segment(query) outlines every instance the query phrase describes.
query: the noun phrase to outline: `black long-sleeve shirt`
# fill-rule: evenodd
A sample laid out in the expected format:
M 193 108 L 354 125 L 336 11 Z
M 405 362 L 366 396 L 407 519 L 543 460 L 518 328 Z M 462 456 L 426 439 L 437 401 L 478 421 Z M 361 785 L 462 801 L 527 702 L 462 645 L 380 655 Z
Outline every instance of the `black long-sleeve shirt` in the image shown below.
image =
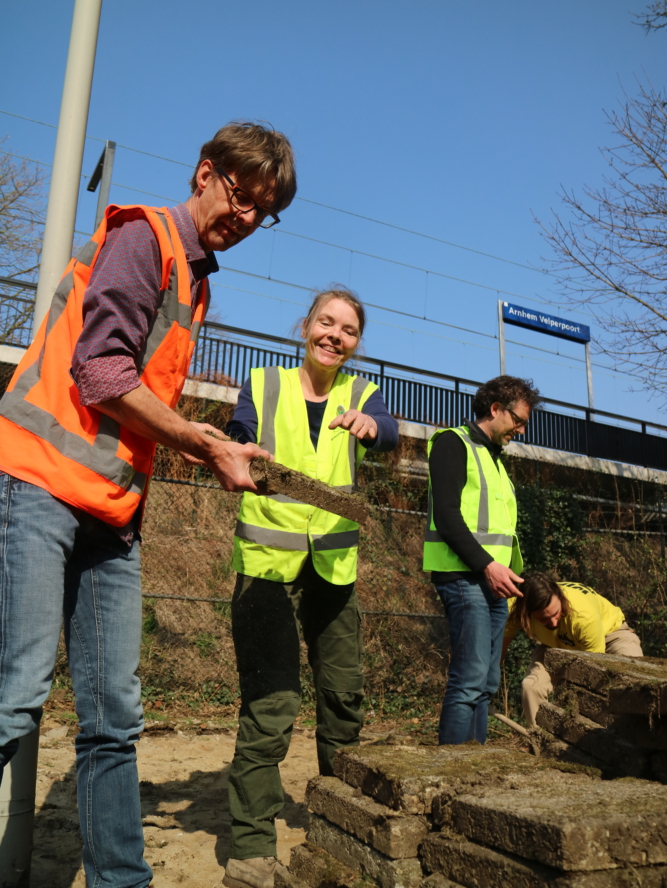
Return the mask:
M 483 569 L 494 560 L 476 540 L 464 521 L 461 510 L 461 496 L 467 480 L 467 447 L 457 434 L 445 432 L 439 435 L 432 448 L 429 458 L 429 467 L 433 508 L 433 519 L 437 532 L 463 562 L 470 567 L 468 571 L 443 572 L 432 571 L 433 582 L 443 583 L 463 578 L 473 583 L 483 578 Z M 468 428 L 472 440 L 487 447 L 496 465 L 503 447 L 496 444 L 472 421 L 465 419 L 463 424 Z

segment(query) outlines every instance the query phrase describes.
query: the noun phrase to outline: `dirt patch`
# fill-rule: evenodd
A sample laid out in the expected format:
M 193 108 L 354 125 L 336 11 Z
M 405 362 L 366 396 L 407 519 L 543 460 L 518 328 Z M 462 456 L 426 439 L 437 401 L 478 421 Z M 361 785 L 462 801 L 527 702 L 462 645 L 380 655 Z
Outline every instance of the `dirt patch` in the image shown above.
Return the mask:
M 236 731 L 229 729 L 207 733 L 159 728 L 146 731 L 137 747 L 146 851 L 144 855 L 153 868 L 155 888 L 173 888 L 187 884 L 191 888 L 209 888 L 220 885 L 228 855 L 231 822 L 228 806 L 227 789 L 229 770 L 233 755 Z M 35 835 L 35 849 L 33 853 L 31 888 L 84 888 L 85 882 L 81 861 L 81 844 L 76 803 L 75 757 L 72 737 L 60 739 L 56 736 L 60 727 L 46 722 L 40 748 Z M 285 806 L 277 820 L 279 857 L 289 863 L 290 848 L 304 841 L 308 815 L 304 800 L 306 784 L 318 771 L 313 730 L 296 728 L 287 758 L 281 768 L 286 799 Z

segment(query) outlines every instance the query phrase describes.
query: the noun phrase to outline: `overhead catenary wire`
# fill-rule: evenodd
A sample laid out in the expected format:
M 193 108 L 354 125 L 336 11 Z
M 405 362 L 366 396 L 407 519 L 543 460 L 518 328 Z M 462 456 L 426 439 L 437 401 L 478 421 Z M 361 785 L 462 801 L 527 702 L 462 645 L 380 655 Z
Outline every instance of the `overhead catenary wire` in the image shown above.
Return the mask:
M 543 301 L 531 297 L 477 282 L 458 277 L 363 251 L 350 247 L 314 238 L 284 229 L 275 229 L 274 234 L 281 234 L 310 241 L 336 249 L 345 251 L 378 261 L 384 262 L 461 283 L 511 297 L 544 305 Z M 512 260 L 508 260 L 480 251 L 407 229 L 346 210 L 304 198 L 302 200 L 331 210 L 366 219 L 372 222 L 438 241 L 483 255 L 531 270 L 537 270 Z M 497 335 L 489 334 L 452 324 L 422 315 L 418 315 L 367 302 L 367 306 L 386 312 L 392 313 L 443 326 L 476 336 L 497 340 Z M 564 358 L 582 365 L 585 360 L 572 355 L 563 355 L 560 351 L 511 340 L 507 341 L 524 349 L 528 349 Z M 112 186 L 129 190 L 144 195 L 177 204 L 178 199 L 115 182 Z M 228 272 L 246 274 L 262 279 L 292 287 L 309 291 L 311 288 L 265 276 L 257 275 L 227 267 L 222 267 Z M 169 158 L 118 143 L 118 147 L 169 162 L 175 163 L 190 168 L 191 165 Z M 635 377 L 634 373 L 627 371 L 618 371 L 606 365 L 595 363 L 594 365 L 598 370 L 607 371 L 604 375 L 621 375 Z M 53 128 L 56 126 L 50 124 L 0 109 L 0 113 L 5 114 Z M 3 153 L 47 166 L 51 164 L 11 152 L 1 151 Z M 479 348 L 494 351 L 495 349 L 449 337 L 449 341 L 453 341 Z M 393 326 L 397 329 L 404 329 L 412 334 L 431 335 L 423 331 L 395 325 L 384 324 L 386 326 Z M 532 359 L 555 366 L 562 367 L 564 364 L 533 357 Z M 85 236 L 91 236 L 88 232 L 77 230 L 76 233 Z M 263 294 L 256 294 L 265 298 L 276 298 Z M 97 141 L 106 141 L 96 137 L 88 136 Z M 82 174 L 82 179 L 87 179 L 91 177 Z M 374 322 L 378 324 L 382 324 L 379 320 Z M 509 352 L 516 357 L 517 353 Z M 525 357 L 519 353 L 519 357 Z
M 381 220 L 356 212 L 337 207 L 307 198 L 296 196 L 296 200 L 307 203 L 399 231 L 479 255 L 488 258 L 518 267 L 536 273 L 553 276 L 552 272 L 502 257 L 431 235 Z M 192 169 L 194 165 L 118 143 L 116 147 Z M 56 129 L 56 125 L 48 123 L 0 109 L 0 113 L 51 128 Z M 92 140 L 103 142 L 107 140 L 92 136 L 86 136 Z

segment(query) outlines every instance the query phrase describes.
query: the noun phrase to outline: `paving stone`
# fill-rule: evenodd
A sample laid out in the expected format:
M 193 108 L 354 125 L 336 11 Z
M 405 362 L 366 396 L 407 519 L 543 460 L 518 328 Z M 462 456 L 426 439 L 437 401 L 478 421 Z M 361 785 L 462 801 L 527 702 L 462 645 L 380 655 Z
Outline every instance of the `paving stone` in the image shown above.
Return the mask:
M 598 694 L 604 698 L 611 712 L 621 714 L 644 715 L 652 719 L 667 713 L 667 660 L 653 658 L 627 658 L 604 654 L 548 648 L 545 654 L 545 665 L 551 676 L 554 687 L 570 684 L 578 686 Z
M 664 784 L 667 784 L 667 752 L 656 752 L 651 757 L 651 778 Z
M 650 756 L 646 751 L 617 735 L 613 729 L 602 727 L 595 722 L 582 716 L 571 715 L 563 709 L 551 703 L 542 703 L 539 708 L 536 718 L 537 724 L 542 728 L 570 744 L 576 745 L 591 756 L 595 764 L 603 763 L 613 768 L 622 775 L 633 777 L 650 777 Z
M 604 727 L 612 728 L 615 734 L 636 745 L 651 750 L 667 750 L 667 717 L 650 719 L 646 716 L 612 712 L 605 697 L 583 688 L 565 685 L 555 688 L 554 702 L 572 714 L 585 717 Z
M 328 888 L 362 888 L 363 879 L 361 873 L 348 867 L 322 849 L 306 843 L 292 848 L 291 853 L 289 871 L 293 878 L 306 885 L 310 888 L 319 888 L 324 885 Z M 284 886 L 284 888 L 292 888 L 292 886 Z M 276 888 L 282 887 L 276 883 Z M 369 888 L 366 883 L 363 888 Z
M 351 868 L 356 869 L 380 884 L 381 888 L 417 888 L 424 877 L 418 858 L 392 860 L 336 826 L 313 814 L 310 820 L 307 841 L 326 851 L 342 863 Z
M 440 874 L 432 874 L 421 881 L 420 888 L 463 888 L 460 883 L 455 883 Z
M 597 774 L 594 778 L 579 769 L 574 773 L 569 769 L 561 771 L 551 767 L 544 770 L 535 769 L 500 776 L 491 784 L 487 782 L 471 783 L 467 786 L 461 787 L 461 794 L 478 796 L 482 797 L 490 790 L 506 793 L 521 790 L 539 794 L 543 786 L 550 791 L 557 787 L 559 792 L 565 796 L 573 783 L 589 785 L 593 780 L 599 780 Z M 454 800 L 460 796 L 453 796 L 449 791 L 433 798 L 431 817 L 436 826 L 452 827 L 452 805 Z
M 310 888 L 307 884 L 289 871 L 288 869 L 278 867 L 274 877 L 274 888 Z
M 272 462 L 261 457 L 256 457 L 250 462 L 249 473 L 256 485 L 259 493 L 264 495 L 285 494 L 297 500 L 340 515 L 364 525 L 369 515 L 370 507 L 365 497 L 328 486 L 324 483 L 278 463 Z
M 577 771 L 577 766 L 555 764 L 523 752 L 474 743 L 455 746 L 409 747 L 379 745 L 338 749 L 334 759 L 334 773 L 344 782 L 361 789 L 362 793 L 391 808 L 413 814 L 430 814 L 434 797 L 452 798 L 472 785 L 492 785 L 505 775 L 548 769 L 552 767 Z
M 512 791 L 488 789 L 481 795 L 461 795 L 452 802 L 451 815 L 454 828 L 471 840 L 566 871 L 585 871 L 609 869 L 630 865 L 640 867 L 667 863 L 667 788 L 645 781 L 627 779 L 574 784 L 565 787 L 543 783 L 533 789 L 525 788 Z
M 426 818 L 397 812 L 362 795 L 359 789 L 351 786 L 334 777 L 320 777 L 310 779 L 306 791 L 306 801 L 311 811 L 342 828 L 389 857 L 395 859 L 416 857 L 420 843 L 430 830 Z
M 646 888 L 664 888 L 667 883 L 667 866 L 632 867 L 590 872 L 565 872 L 503 852 L 496 851 L 463 838 L 444 834 L 432 834 L 422 844 L 422 861 L 427 871 L 441 874 L 466 888 L 568 888 Z

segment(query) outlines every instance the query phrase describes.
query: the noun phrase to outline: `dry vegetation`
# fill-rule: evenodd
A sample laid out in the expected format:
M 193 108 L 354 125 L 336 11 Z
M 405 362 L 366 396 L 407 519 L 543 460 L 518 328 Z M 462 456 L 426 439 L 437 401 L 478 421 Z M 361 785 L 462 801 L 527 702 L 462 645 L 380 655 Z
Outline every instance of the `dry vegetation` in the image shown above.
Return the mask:
M 166 710 L 205 719 L 234 717 L 239 699 L 229 613 L 235 575 L 231 567 L 232 535 L 241 496 L 222 491 L 200 470 L 186 466 L 176 454 L 160 450 L 154 476 L 183 482 L 152 480 L 143 532 L 144 626 L 141 672 L 147 716 L 159 719 Z M 358 591 L 364 615 L 367 707 L 370 724 L 395 719 L 430 736 L 444 690 L 447 664 L 446 624 L 428 576 L 421 571 L 423 515 L 389 511 L 387 507 L 420 513 L 425 507 L 425 479 L 418 469 L 424 455 L 423 443 L 405 438 L 395 453 L 368 459 L 360 481 L 375 508 L 361 534 Z M 573 550 L 553 570 L 559 577 L 588 583 L 620 605 L 638 623 L 652 654 L 665 653 L 667 619 L 660 618 L 666 607 L 667 575 L 658 536 L 580 533 Z M 580 517 L 584 527 L 638 528 L 636 510 L 618 506 L 619 501 L 634 503 L 647 494 L 605 477 L 510 459 L 510 471 L 516 483 L 538 489 L 574 490 L 617 502 L 613 505 L 587 504 Z M 181 408 L 185 415 L 223 427 L 230 408 L 183 398 Z M 519 716 L 517 683 L 530 647 L 515 644 L 518 653 L 508 676 L 507 701 L 511 715 Z M 312 717 L 312 690 L 304 651 L 302 663 L 304 718 Z M 60 699 L 69 697 L 65 660 L 62 651 L 56 678 Z M 154 595 L 225 599 L 221 601 L 177 600 Z M 555 535 L 546 533 L 544 547 L 550 549 L 557 545 Z M 399 616 L 395 613 L 430 614 L 434 616 Z

